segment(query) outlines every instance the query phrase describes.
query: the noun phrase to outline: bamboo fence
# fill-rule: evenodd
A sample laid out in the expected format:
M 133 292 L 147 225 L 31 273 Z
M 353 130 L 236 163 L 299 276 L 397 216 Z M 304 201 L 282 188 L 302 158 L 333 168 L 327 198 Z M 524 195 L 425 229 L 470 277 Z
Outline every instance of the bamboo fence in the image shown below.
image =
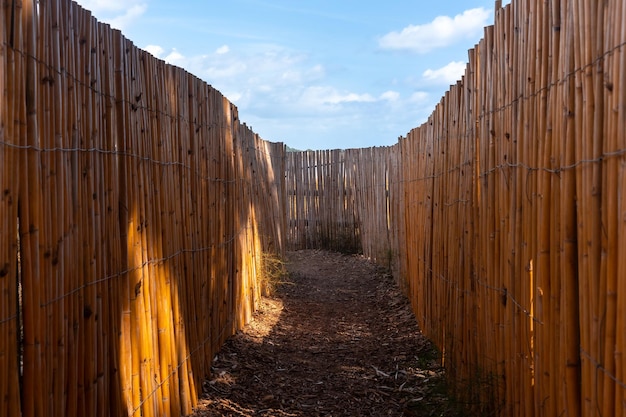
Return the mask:
M 308 248 L 325 248 L 350 252 L 360 251 L 360 221 L 356 207 L 355 182 L 355 160 L 353 154 L 356 150 L 332 150 L 323 151 L 290 152 L 286 154 L 286 191 L 288 202 L 287 212 L 289 221 L 288 234 L 288 247 L 292 250 Z
M 116 415 L 175 416 L 189 413 L 196 403 L 201 379 L 210 374 L 211 359 L 218 346 L 248 319 L 259 296 L 262 252 L 282 255 L 285 248 L 322 247 L 359 252 L 391 268 L 409 296 L 422 330 L 439 345 L 451 384 L 459 399 L 480 415 L 527 416 L 593 416 L 626 415 L 626 365 L 623 358 L 626 329 L 626 171 L 626 8 L 620 0 L 515 0 L 504 8 L 496 1 L 494 24 L 470 53 L 464 77 L 446 93 L 427 120 L 392 147 L 308 152 L 285 154 L 283 145 L 263 141 L 238 119 L 236 108 L 208 84 L 147 54 L 69 0 L 37 1 L 3 1 L 0 10 L 0 227 L 0 415 Z
M 527 416 L 626 416 L 626 240 L 626 7 L 623 1 L 553 0 L 514 0 L 504 8 L 496 1 L 494 25 L 485 28 L 484 37 L 469 53 L 464 77 L 450 88 L 424 124 L 412 130 L 393 147 L 288 155 L 289 245 L 297 248 L 320 244 L 334 248 L 333 235 L 347 219 L 354 229 L 342 229 L 368 257 L 390 265 L 407 293 L 423 331 L 440 347 L 451 385 L 459 399 L 478 415 Z M 337 169 L 342 190 L 333 190 Z M 320 165 L 328 162 L 332 171 L 331 179 Z
M 289 203 L 287 211 L 290 226 L 288 230 L 288 247 L 293 250 L 308 248 L 323 248 L 348 252 L 359 252 L 376 261 L 389 263 L 392 257 L 390 241 L 394 239 L 396 235 L 388 221 L 392 194 L 390 180 L 397 173 L 397 147 L 376 147 L 360 149 L 308 151 L 304 152 L 289 152 L 286 156 L 286 186 Z
M 283 256 L 285 247 L 284 145 L 265 142 L 238 120 L 237 109 L 216 90 L 194 76 L 154 58 L 70 0 L 1 2 L 0 22 L 0 200 L 0 416 L 187 416 L 197 402 L 202 380 L 210 375 L 211 361 L 220 344 L 249 319 L 259 297 L 262 253 Z

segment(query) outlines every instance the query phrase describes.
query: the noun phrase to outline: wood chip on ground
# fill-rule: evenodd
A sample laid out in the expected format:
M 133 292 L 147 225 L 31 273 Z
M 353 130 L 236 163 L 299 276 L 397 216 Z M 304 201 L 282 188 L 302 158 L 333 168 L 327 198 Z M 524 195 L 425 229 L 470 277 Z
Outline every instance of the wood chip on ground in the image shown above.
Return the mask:
M 288 253 L 289 282 L 281 286 L 272 298 L 264 297 L 251 323 L 227 341 L 214 359 L 212 379 L 204 381 L 202 399 L 193 417 L 224 416 L 461 416 L 459 409 L 447 396 L 443 370 L 439 364 L 437 350 L 421 333 L 407 300 L 386 271 L 361 257 L 317 250 L 304 250 Z

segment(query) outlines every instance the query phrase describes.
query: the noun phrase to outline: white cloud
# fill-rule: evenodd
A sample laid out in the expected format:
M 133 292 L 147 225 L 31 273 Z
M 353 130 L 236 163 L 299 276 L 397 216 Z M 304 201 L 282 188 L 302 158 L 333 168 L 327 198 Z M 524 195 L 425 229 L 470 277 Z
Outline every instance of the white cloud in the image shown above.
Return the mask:
M 322 65 L 318 64 L 305 71 L 305 73 L 309 78 L 314 79 L 319 78 L 325 75 L 325 69 Z
M 78 3 L 83 7 L 94 12 L 118 12 L 125 9 L 131 4 L 132 7 L 133 3 L 138 3 L 137 1 L 127 0 L 78 0 Z
M 377 100 L 369 94 L 365 93 L 366 94 L 349 93 L 345 94 L 338 94 L 331 96 L 330 101 L 332 103 L 340 103 L 347 102 L 345 103 L 354 102 L 374 102 Z
M 169 63 L 173 65 L 176 65 L 181 67 L 185 67 L 187 61 L 184 55 L 183 55 L 174 48 L 168 55 L 164 57 L 164 60 Z
M 160 59 L 165 51 L 161 46 L 157 45 L 148 45 L 143 48 L 145 50 L 154 56 Z
M 190 70 L 205 79 L 210 83 L 220 83 L 229 84 L 236 81 L 240 84 L 244 81 L 256 85 L 299 82 L 307 77 L 300 65 L 305 58 L 286 49 L 272 45 L 258 45 L 248 50 L 233 50 L 223 46 L 219 48 L 212 54 L 203 57 L 199 57 Z M 237 80 L 233 79 L 237 75 Z
M 448 16 L 438 16 L 432 22 L 422 25 L 410 25 L 398 32 L 390 32 L 379 39 L 379 46 L 384 49 L 405 50 L 420 53 L 426 53 L 434 49 L 448 46 L 464 38 L 480 36 L 492 13 L 484 8 L 474 8 L 457 15 L 452 18 Z
M 301 103 L 305 104 L 308 107 L 320 107 L 337 105 L 345 103 L 370 103 L 377 100 L 369 94 L 359 94 L 351 92 L 341 92 L 332 87 L 324 86 L 312 86 L 305 89 L 301 97 Z
M 301 82 L 302 78 L 302 72 L 297 70 L 298 69 L 288 69 L 281 74 L 281 80 L 285 81 L 289 83 L 297 83 Z
M 224 45 L 220 47 L 215 51 L 216 54 L 221 55 L 228 53 L 230 50 L 229 46 L 228 45 Z
M 212 65 L 208 66 L 200 71 L 206 76 L 206 78 L 209 83 L 213 83 L 217 80 L 224 79 L 231 79 L 236 76 L 245 73 L 248 67 L 244 62 L 230 61 L 226 62 L 216 62 Z
M 166 55 L 166 50 L 162 47 L 158 45 L 148 45 L 142 48 L 154 56 L 165 61 L 170 64 L 185 68 L 191 62 L 186 57 L 175 48 L 172 48 Z
M 133 22 L 143 15 L 146 11 L 148 7 L 145 0 L 78 0 L 78 3 L 84 8 L 90 10 L 99 21 L 108 23 L 113 27 L 123 31 Z
M 400 96 L 399 92 L 393 91 L 386 91 L 380 95 L 380 99 L 383 100 L 391 102 L 395 102 L 399 100 Z
M 337 69 L 328 68 L 299 51 L 268 44 L 259 44 L 238 46 L 217 44 L 207 54 L 187 55 L 187 50 L 148 44 L 144 49 L 166 61 L 179 66 L 203 79 L 220 91 L 239 108 L 242 119 L 250 126 L 261 129 L 255 131 L 268 140 L 293 140 L 293 132 L 306 126 L 306 134 L 296 136 L 306 144 L 289 143 L 303 148 L 318 147 L 314 141 L 340 131 L 356 131 L 355 126 L 368 126 L 365 132 L 354 137 L 368 137 L 394 141 L 398 136 L 389 137 L 375 131 L 389 130 L 401 134 L 414 126 L 421 113 L 431 109 L 427 94 L 402 97 L 399 87 L 391 86 L 381 90 L 361 90 L 341 85 L 339 81 L 332 81 Z M 402 114 L 403 122 L 397 122 L 392 115 Z M 336 143 L 340 147 L 360 145 L 356 142 L 352 144 Z
M 147 4 L 139 4 L 131 7 L 125 10 L 124 14 L 115 17 L 109 20 L 108 21 L 112 27 L 119 28 L 117 29 L 123 30 L 127 27 L 134 21 L 144 14 L 147 9 Z
M 465 62 L 458 61 L 454 61 L 441 68 L 433 70 L 434 69 L 428 69 L 423 73 L 423 77 L 428 81 L 438 84 L 455 84 L 463 75 L 467 65 Z
M 228 95 L 228 96 L 231 102 L 236 102 L 242 99 L 243 94 L 239 92 L 234 92 L 229 94 Z
M 427 103 L 430 97 L 430 95 L 426 92 L 421 91 L 417 91 L 412 94 L 409 100 L 410 103 L 414 103 L 421 104 Z

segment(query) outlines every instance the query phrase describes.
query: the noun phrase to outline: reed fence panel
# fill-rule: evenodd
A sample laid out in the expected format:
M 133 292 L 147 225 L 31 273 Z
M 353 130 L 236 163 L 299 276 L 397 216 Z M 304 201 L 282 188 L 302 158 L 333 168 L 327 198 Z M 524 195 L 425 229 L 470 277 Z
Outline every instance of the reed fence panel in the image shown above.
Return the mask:
M 237 110 L 222 94 L 192 75 L 151 56 L 68 0 L 1 2 L 0 15 L 0 227 L 0 414 L 9 416 L 60 415 L 179 415 L 189 413 L 196 402 L 201 379 L 210 374 L 211 357 L 222 342 L 248 320 L 261 291 L 262 254 L 309 247 L 356 251 L 391 268 L 409 296 L 422 330 L 438 344 L 454 391 L 475 413 L 514 416 L 604 416 L 625 414 L 626 280 L 626 136 L 626 7 L 620 2 L 514 0 L 504 8 L 496 1 L 494 26 L 485 27 L 484 38 L 470 51 L 464 77 L 449 89 L 426 122 L 391 147 L 286 153 L 283 145 L 265 142 L 239 121 Z
M 286 230 L 285 165 L 284 145 L 266 142 L 239 121 L 236 107 L 212 87 L 192 75 L 153 57 L 70 0 L 1 2 L 0 15 L 0 223 L 0 416 L 176 416 L 189 414 L 197 403 L 202 379 L 210 375 L 212 358 L 222 342 L 248 321 L 260 295 L 263 273 L 262 254 L 284 255 Z
M 315 248 L 323 248 L 348 252 L 359 252 L 372 259 L 389 264 L 399 257 L 391 252 L 390 242 L 395 239 L 389 220 L 391 195 L 395 192 L 391 190 L 390 175 L 395 174 L 398 166 L 395 146 L 359 149 L 309 151 L 287 153 L 286 172 L 286 192 L 290 201 L 287 215 L 289 220 L 288 247 L 292 249 Z M 400 192 L 396 186 L 395 193 Z
M 401 260 L 401 277 L 408 282 L 417 317 L 425 332 L 440 346 L 450 376 L 460 397 L 482 412 L 494 411 L 501 415 L 623 415 L 625 394 L 621 354 L 624 347 L 617 322 L 622 323 L 623 301 L 618 287 L 624 264 L 622 184 L 625 147 L 622 116 L 625 93 L 623 6 L 619 1 L 596 4 L 582 1 L 544 2 L 526 0 L 496 8 L 495 24 L 485 29 L 485 36 L 470 53 L 464 78 L 449 90 L 426 123 L 400 141 L 403 168 L 397 180 L 405 184 L 406 258 Z
M 458 392 L 477 407 L 491 407 L 503 415 L 622 415 L 625 395 L 620 359 L 623 346 L 617 339 L 616 321 L 620 321 L 618 280 L 626 271 L 618 269 L 624 252 L 620 215 L 623 204 L 619 180 L 624 162 L 624 135 L 617 130 L 624 87 L 622 4 L 612 3 L 515 1 L 503 8 L 497 8 L 494 26 L 486 28 L 483 40 L 471 51 L 464 78 L 446 94 L 429 119 L 400 142 L 403 167 L 399 179 L 404 185 L 406 221 L 406 254 L 401 264 L 421 326 L 441 347 L 451 379 L 458 384 Z
M 331 150 L 324 151 L 288 152 L 286 156 L 286 192 L 288 200 L 287 218 L 289 223 L 288 234 L 288 247 L 293 250 L 308 248 L 323 248 L 353 252 L 360 252 L 360 223 L 356 192 L 356 160 L 353 155 L 356 150 Z
M 369 257 L 390 266 L 407 293 L 423 331 L 440 347 L 449 378 L 457 397 L 479 415 L 528 416 L 595 416 L 624 415 L 626 408 L 625 374 L 626 322 L 626 171 L 626 8 L 620 0 L 593 2 L 582 0 L 553 1 L 515 0 L 503 8 L 496 0 L 494 25 L 485 28 L 483 39 L 468 53 L 468 62 L 463 78 L 449 89 L 424 124 L 412 130 L 393 147 L 330 152 L 352 157 L 349 168 L 353 188 L 340 194 L 356 196 L 349 210 L 359 248 Z M 288 156 L 294 163 L 288 165 L 288 189 L 317 193 L 324 207 L 334 204 L 324 198 L 334 198 L 310 164 L 317 154 Z M 302 194 L 291 191 L 292 205 L 302 209 L 289 212 L 292 227 L 304 220 L 331 223 L 346 213 L 321 218 L 308 212 L 315 204 L 302 204 Z M 302 246 L 316 242 L 312 237 L 306 242 L 292 232 L 289 245 Z M 303 184 L 292 170 L 308 173 Z M 391 257 L 380 257 L 381 249 Z M 316 228 L 306 231 L 315 237 Z

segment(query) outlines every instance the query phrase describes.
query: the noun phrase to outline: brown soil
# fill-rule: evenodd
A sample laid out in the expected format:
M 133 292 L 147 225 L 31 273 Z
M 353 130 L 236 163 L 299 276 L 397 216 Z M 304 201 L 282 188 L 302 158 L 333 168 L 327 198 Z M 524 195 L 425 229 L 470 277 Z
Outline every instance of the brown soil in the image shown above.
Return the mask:
M 445 384 L 434 346 L 420 333 L 408 302 L 385 271 L 360 257 L 321 251 L 308 250 L 288 253 L 289 283 L 282 285 L 273 298 L 264 298 L 251 324 L 226 342 L 214 361 L 214 378 L 204 383 L 202 400 L 193 416 L 459 416 L 458 412 L 445 396 Z

